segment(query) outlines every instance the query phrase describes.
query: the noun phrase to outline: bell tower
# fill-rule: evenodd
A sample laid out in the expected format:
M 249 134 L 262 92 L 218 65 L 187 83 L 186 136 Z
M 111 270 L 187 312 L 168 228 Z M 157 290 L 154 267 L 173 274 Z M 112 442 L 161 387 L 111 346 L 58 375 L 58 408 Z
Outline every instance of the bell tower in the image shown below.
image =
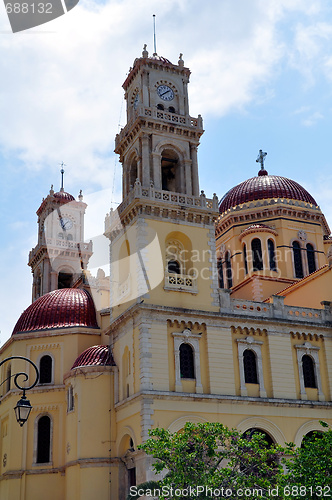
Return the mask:
M 150 58 L 145 44 L 141 57 L 136 59 L 123 85 L 127 107 L 127 124 L 116 137 L 116 145 L 115 152 L 119 154 L 123 169 L 123 197 L 127 196 L 133 188 L 137 178 L 143 188 L 148 188 L 152 186 L 156 189 L 190 195 L 199 196 L 197 149 L 200 137 L 204 133 L 201 115 L 193 119 L 189 114 L 188 89 L 190 70 L 184 66 L 184 62 L 181 54 L 177 65 L 164 58 L 154 54 Z
M 48 195 L 43 200 L 37 211 L 38 221 L 38 241 L 36 246 L 30 251 L 28 264 L 31 268 L 33 276 L 32 295 L 32 302 L 47 293 L 60 288 L 70 288 L 81 275 L 83 270 L 87 268 L 88 262 L 92 254 L 92 242 L 84 243 L 84 216 L 87 205 L 83 201 L 82 191 L 78 197 L 78 201 L 69 193 L 64 190 L 63 183 L 63 168 L 61 172 L 62 176 L 60 191 L 55 192 L 52 185 Z

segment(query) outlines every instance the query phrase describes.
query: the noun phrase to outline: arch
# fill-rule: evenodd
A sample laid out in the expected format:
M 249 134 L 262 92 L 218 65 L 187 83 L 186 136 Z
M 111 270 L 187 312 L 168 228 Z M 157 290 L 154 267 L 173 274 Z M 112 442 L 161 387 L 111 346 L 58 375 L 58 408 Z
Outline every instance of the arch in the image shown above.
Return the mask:
M 51 417 L 47 412 L 38 416 L 35 421 L 35 429 L 34 452 L 34 464 L 44 464 L 52 462 L 52 444 L 53 426 L 53 422 Z
M 6 373 L 6 392 L 9 392 L 11 389 L 11 363 L 10 363 L 7 368 Z
M 243 357 L 244 371 L 245 383 L 258 384 L 257 365 L 257 359 L 256 355 L 254 351 L 248 348 L 244 350 Z
M 317 383 L 315 371 L 315 362 L 313 358 L 308 354 L 304 354 L 302 357 L 302 366 L 304 383 L 304 387 L 307 388 L 317 388 Z
M 292 245 L 293 253 L 294 274 L 296 278 L 300 278 L 301 279 L 304 277 L 302 260 L 301 247 L 300 243 L 297 241 L 293 241 Z
M 258 238 L 254 238 L 251 242 L 252 259 L 253 271 L 259 271 L 263 270 L 263 260 L 262 249 L 261 240 Z
M 159 103 L 158 103 L 156 107 L 157 107 L 158 110 L 164 110 L 165 109 L 163 104 Z
M 269 433 L 262 429 L 257 427 L 252 427 L 254 428 L 250 428 L 246 431 L 243 434 L 244 437 L 250 436 L 257 433 L 263 434 L 264 438 L 267 443 L 267 447 L 269 447 L 276 443 L 275 442 L 271 435 Z
M 248 274 L 248 270 L 247 255 L 246 243 L 244 243 L 243 246 L 243 257 L 245 273 L 246 275 Z
M 162 190 L 169 191 L 177 192 L 181 191 L 180 166 L 180 162 L 178 154 L 172 148 L 167 148 L 162 151 L 161 160 L 161 172 Z
M 195 379 L 195 371 L 194 354 L 194 350 L 192 346 L 188 343 L 182 343 L 179 348 L 180 362 L 180 377 L 187 379 Z
M 303 424 L 298 430 L 295 436 L 294 443 L 296 447 L 300 447 L 304 436 L 313 431 L 325 432 L 329 429 L 324 427 L 317 421 L 312 420 Z
M 271 271 L 277 271 L 276 259 L 275 252 L 275 245 L 274 241 L 270 238 L 269 238 L 267 243 L 268 247 L 269 269 L 270 268 Z
M 221 258 L 218 258 L 217 263 L 218 276 L 218 280 L 219 288 L 224 288 L 224 284 L 223 269 L 223 263 Z
M 167 269 L 168 273 L 170 273 L 181 274 L 181 270 L 180 263 L 176 260 L 169 260 L 167 264 Z
M 311 243 L 307 243 L 306 248 L 307 262 L 308 266 L 308 270 L 309 274 L 316 271 L 317 267 L 316 268 L 315 251 L 314 247 Z
M 60 270 L 58 273 L 58 289 L 69 288 L 71 288 L 73 283 L 73 274 L 74 273 L 63 270 Z
M 124 426 L 122 434 L 117 441 L 118 456 L 124 456 L 128 450 L 132 449 L 131 442 L 134 443 L 134 447 L 136 450 L 136 445 L 137 441 L 133 429 L 129 426 Z
M 189 416 L 184 416 L 180 417 L 174 421 L 170 424 L 167 430 L 172 433 L 174 433 L 178 432 L 182 429 L 183 429 L 186 423 L 189 422 L 196 424 L 201 423 L 206 423 L 209 421 L 199 416 L 193 415 L 187 415 Z
M 242 421 L 238 424 L 237 429 L 243 435 L 248 429 L 255 428 L 260 429 L 270 435 L 274 442 L 279 445 L 284 446 L 286 440 L 281 430 L 274 423 L 267 419 L 260 417 L 248 417 Z
M 134 187 L 136 179 L 139 178 L 138 171 L 138 165 L 136 156 L 134 156 L 130 161 L 128 172 L 128 179 L 129 189 L 131 189 Z
M 170 106 L 168 109 L 169 112 L 172 113 L 176 113 L 175 107 L 174 106 Z
M 49 384 L 53 383 L 54 379 L 54 359 L 52 355 L 48 353 L 44 353 L 38 358 L 37 362 L 39 367 L 39 384 Z
M 225 255 L 225 259 L 226 275 L 227 287 L 228 289 L 232 288 L 233 284 L 232 272 L 231 259 L 230 253 L 228 250 Z

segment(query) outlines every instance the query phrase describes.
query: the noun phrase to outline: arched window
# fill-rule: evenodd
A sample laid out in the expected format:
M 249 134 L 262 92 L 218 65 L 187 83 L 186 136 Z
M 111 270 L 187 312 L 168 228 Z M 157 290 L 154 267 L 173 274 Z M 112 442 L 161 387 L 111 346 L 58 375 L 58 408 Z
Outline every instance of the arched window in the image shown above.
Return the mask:
M 6 392 L 9 392 L 11 388 L 11 365 L 9 365 L 6 372 Z
M 259 238 L 256 238 L 252 240 L 251 245 L 252 254 L 253 266 L 253 271 L 258 271 L 263 270 L 263 262 L 262 251 L 261 242 Z
M 67 233 L 67 239 L 68 241 L 72 241 L 73 240 L 73 236 L 70 232 L 68 235 Z
M 251 350 L 250 349 L 246 349 L 243 354 L 244 369 L 245 383 L 256 384 L 258 384 L 257 369 L 256 357 L 255 353 Z
M 270 448 L 274 443 L 273 439 L 271 437 L 268 433 L 261 429 L 257 428 L 250 428 L 242 435 L 248 439 L 249 439 L 255 434 L 261 434 L 263 438 L 266 443 L 266 448 Z
M 168 109 L 169 112 L 171 113 L 175 113 L 176 112 L 174 107 L 172 106 L 171 105 Z
M 309 445 L 311 441 L 312 442 L 313 442 L 317 439 L 319 439 L 323 437 L 323 433 L 320 431 L 316 431 L 310 431 L 305 435 L 304 435 L 301 443 L 301 447 L 302 449 L 305 445 Z
M 178 156 L 174 151 L 170 150 L 165 150 L 162 152 L 161 165 L 162 189 L 168 191 L 179 191 L 180 187 L 179 185 Z
M 314 248 L 312 244 L 308 243 L 306 246 L 307 255 L 308 269 L 310 275 L 312 272 L 316 271 L 316 266 L 315 257 Z
M 248 273 L 247 255 L 246 245 L 245 243 L 243 246 L 243 256 L 245 271 L 246 276 Z
M 50 463 L 51 441 L 51 420 L 49 416 L 45 415 L 40 417 L 37 424 L 37 450 L 36 463 Z
M 40 373 L 39 382 L 41 384 L 47 384 L 52 383 L 52 365 L 53 361 L 51 356 L 47 355 L 45 355 L 41 357 L 39 365 L 39 369 Z
M 170 260 L 168 263 L 168 272 L 170 273 L 181 274 L 180 269 L 180 265 L 178 261 L 174 260 Z
M 220 288 L 224 288 L 223 268 L 223 264 L 221 258 L 219 258 L 217 262 L 218 276 L 219 289 Z
M 269 262 L 269 266 L 270 270 L 275 271 L 277 271 L 276 263 L 275 258 L 275 247 L 274 243 L 272 239 L 269 239 L 268 242 L 268 248 Z
M 194 360 L 193 350 L 191 346 L 190 345 L 186 343 L 182 343 L 180 346 L 180 374 L 181 378 L 194 379 L 195 379 Z
M 64 237 L 63 233 L 58 233 L 58 238 L 63 239 Z
M 59 272 L 58 277 L 58 289 L 69 288 L 72 286 L 73 275 L 70 273 Z
M 225 259 L 226 270 L 227 288 L 231 289 L 233 285 L 232 278 L 232 271 L 230 253 L 228 252 L 226 252 Z
M 164 105 L 162 104 L 157 104 L 157 109 L 160 110 L 164 110 Z
M 297 278 L 304 278 L 302 261 L 301 248 L 299 242 L 295 241 L 294 241 L 292 245 L 293 251 L 294 266 L 295 276 Z
M 68 388 L 67 395 L 67 412 L 70 412 L 74 410 L 74 394 L 72 385 L 71 384 Z
M 129 173 L 129 189 L 131 189 L 134 187 L 137 177 L 138 179 L 138 174 L 137 161 L 136 159 L 133 159 L 130 166 Z
M 303 355 L 302 360 L 302 364 L 304 383 L 304 387 L 311 388 L 317 388 L 315 373 L 315 365 L 313 360 L 311 356 L 307 355 Z

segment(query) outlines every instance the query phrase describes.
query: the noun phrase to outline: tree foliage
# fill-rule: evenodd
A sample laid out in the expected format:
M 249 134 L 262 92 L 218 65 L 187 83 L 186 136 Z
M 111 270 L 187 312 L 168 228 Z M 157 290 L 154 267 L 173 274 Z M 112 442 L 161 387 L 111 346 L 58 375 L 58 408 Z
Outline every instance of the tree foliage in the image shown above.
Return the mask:
M 251 498 L 286 500 L 319 500 L 332 497 L 332 430 L 328 429 L 304 439 L 301 447 L 297 449 L 293 443 L 288 443 L 285 448 L 267 443 L 261 433 L 252 431 L 243 435 L 218 423 L 208 423 L 200 424 L 186 423 L 184 429 L 176 434 L 161 428 L 150 430 L 150 439 L 139 448 L 156 459 L 154 466 L 156 472 L 165 474 L 163 479 L 148 482 L 140 486 L 146 491 L 165 488 L 187 492 L 184 496 L 160 494 L 159 499 L 178 498 L 196 498 L 200 500 L 215 498 L 226 498 L 230 499 Z M 128 500 L 138 499 L 141 495 L 133 494 L 128 496 Z M 204 487 L 204 491 L 195 490 L 196 486 Z M 327 424 L 320 422 L 327 429 Z
M 228 491 L 227 499 L 238 498 L 237 491 L 247 489 L 258 489 L 261 493 L 260 498 L 269 498 L 268 488 L 276 484 L 282 469 L 280 462 L 282 451 L 278 446 L 269 446 L 262 435 L 258 433 L 243 436 L 235 430 L 231 430 L 219 423 L 210 423 L 200 424 L 187 423 L 181 432 L 172 434 L 167 430 L 158 428 L 151 431 L 149 440 L 139 447 L 157 460 L 154 466 L 156 472 L 167 471 L 167 475 L 159 482 L 159 486 L 166 486 L 184 490 L 200 485 L 213 490 Z M 211 493 L 204 491 L 196 495 L 200 500 L 211 499 Z
M 332 430 L 329 429 L 324 432 L 315 432 L 309 437 L 304 439 L 300 448 L 295 448 L 294 443 L 288 443 L 285 453 L 291 457 L 284 461 L 288 472 L 283 475 L 281 482 L 285 492 L 287 493 L 289 488 L 292 500 L 297 500 L 305 498 L 309 498 L 313 500 L 332 497 Z M 321 425 L 326 428 L 329 426 L 325 423 L 321 421 Z

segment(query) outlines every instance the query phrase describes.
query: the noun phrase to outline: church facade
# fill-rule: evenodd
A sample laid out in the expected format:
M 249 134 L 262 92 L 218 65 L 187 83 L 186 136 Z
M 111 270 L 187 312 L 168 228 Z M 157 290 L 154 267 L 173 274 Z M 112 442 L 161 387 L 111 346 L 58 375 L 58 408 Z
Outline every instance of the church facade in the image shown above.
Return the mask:
M 28 393 L 33 409 L 27 423 L 19 429 L 13 410 L 19 395 L 11 376 L 27 368 L 17 358 L 2 366 L 2 385 L 0 413 L 0 500 L 38 500 L 46 496 L 51 500 L 125 500 L 130 486 L 154 478 L 151 460 L 138 449 L 153 427 L 163 427 L 177 433 L 188 422 L 216 421 L 243 432 L 253 428 L 265 433 L 269 441 L 281 444 L 292 441 L 300 447 L 303 437 L 314 430 L 321 430 L 320 419 L 332 425 L 332 241 L 327 221 L 313 197 L 295 181 L 276 175 L 269 175 L 264 164 L 265 153 L 259 151 L 259 174 L 232 188 L 219 202 L 215 193 L 210 199 L 200 190 L 197 151 L 203 130 L 202 117 L 190 117 L 188 94 L 190 72 L 180 55 L 177 65 L 156 54 L 149 56 L 145 46 L 123 84 L 127 106 L 127 124 L 115 138 L 115 148 L 123 168 L 123 200 L 117 210 L 105 215 L 105 233 L 110 249 L 110 278 L 101 271 L 93 278 L 86 269 L 94 248 L 84 241 L 84 214 L 86 206 L 81 193 L 77 200 L 62 187 L 58 193 L 51 189 L 38 210 L 38 242 L 28 257 L 33 277 L 32 303 L 21 315 L 8 342 L 1 348 L 1 359 L 11 356 L 26 356 L 40 368 L 40 382 Z

